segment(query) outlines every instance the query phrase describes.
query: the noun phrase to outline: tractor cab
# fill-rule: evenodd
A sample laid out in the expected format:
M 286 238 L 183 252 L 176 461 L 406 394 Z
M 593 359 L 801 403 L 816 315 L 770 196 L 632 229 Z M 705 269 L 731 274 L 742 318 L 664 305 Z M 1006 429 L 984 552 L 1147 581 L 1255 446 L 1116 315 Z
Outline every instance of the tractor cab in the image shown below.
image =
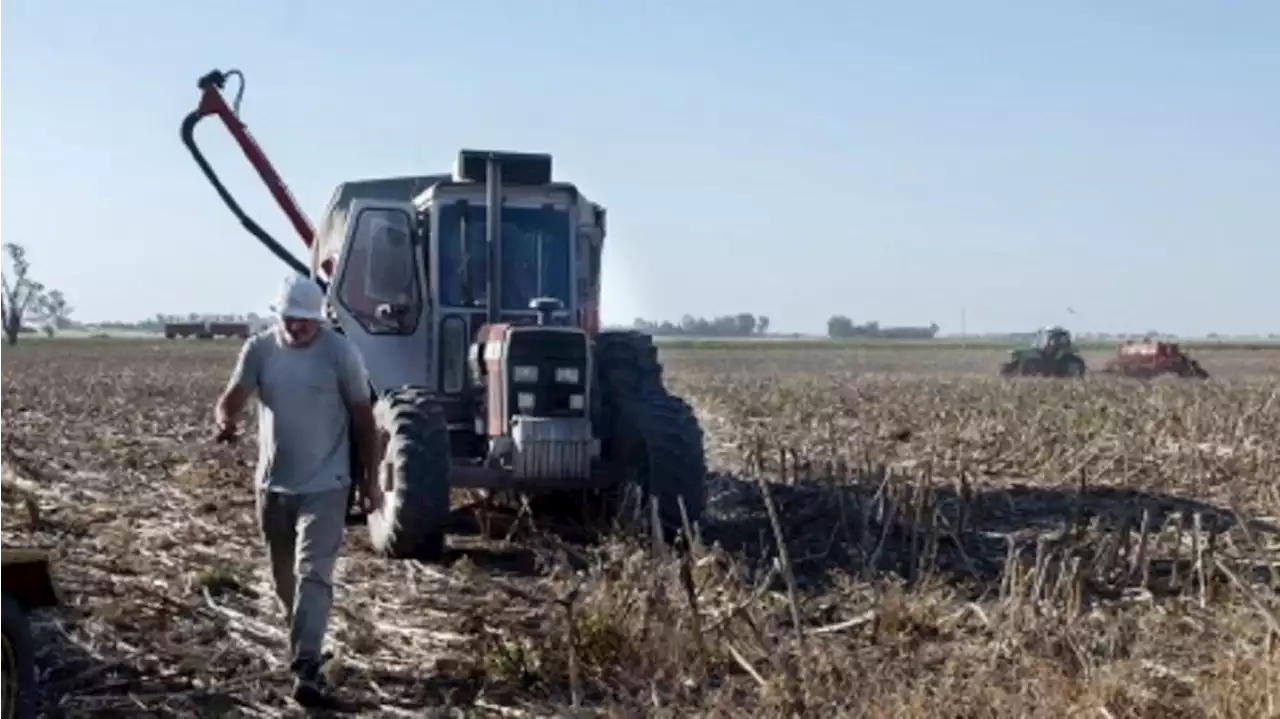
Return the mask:
M 1074 348 L 1071 335 L 1067 330 L 1059 326 L 1050 326 L 1037 331 L 1030 347 L 1016 348 L 1010 351 L 1010 359 L 1001 366 L 1001 376 L 1027 375 L 1076 377 L 1085 375 L 1086 365 Z
M 1038 331 L 1032 345 L 1034 349 L 1047 354 L 1056 354 L 1063 351 L 1070 351 L 1072 347 L 1072 338 L 1070 332 L 1060 326 L 1050 326 Z
M 346 183 L 335 191 L 318 228 L 311 258 L 312 272 L 330 281 L 329 297 L 336 322 L 361 350 L 378 392 L 405 385 L 427 387 L 455 401 L 468 392 L 467 365 L 469 351 L 487 323 L 519 327 L 545 324 L 592 336 L 598 331 L 597 302 L 605 227 L 605 209 L 587 199 L 573 184 L 552 180 L 550 155 L 462 150 L 451 174 L 379 179 Z

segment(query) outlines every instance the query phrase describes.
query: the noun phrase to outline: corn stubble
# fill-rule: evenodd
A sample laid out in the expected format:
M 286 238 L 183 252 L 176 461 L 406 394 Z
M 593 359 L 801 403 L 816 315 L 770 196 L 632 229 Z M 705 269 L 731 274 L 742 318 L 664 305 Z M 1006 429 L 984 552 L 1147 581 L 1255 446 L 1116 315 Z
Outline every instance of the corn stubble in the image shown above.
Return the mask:
M 620 527 L 599 542 L 566 541 L 555 517 L 521 516 L 493 538 L 457 537 L 455 561 L 444 567 L 376 559 L 359 529 L 351 532 L 337 578 L 330 673 L 358 710 L 373 714 L 511 716 L 1280 717 L 1280 355 L 1199 353 L 1216 378 L 1209 382 L 995 380 L 996 355 L 979 351 L 788 352 L 699 349 L 668 352 L 668 381 L 700 411 L 711 468 L 708 517 L 675 547 L 654 546 L 636 526 Z M 252 441 L 231 449 L 211 444 L 206 415 L 235 354 L 230 343 L 65 342 L 19 346 L 4 364 L 4 544 L 48 546 L 67 606 L 38 619 L 47 701 L 66 716 L 111 712 L 244 716 L 279 713 L 287 685 L 280 667 L 285 639 L 253 522 Z

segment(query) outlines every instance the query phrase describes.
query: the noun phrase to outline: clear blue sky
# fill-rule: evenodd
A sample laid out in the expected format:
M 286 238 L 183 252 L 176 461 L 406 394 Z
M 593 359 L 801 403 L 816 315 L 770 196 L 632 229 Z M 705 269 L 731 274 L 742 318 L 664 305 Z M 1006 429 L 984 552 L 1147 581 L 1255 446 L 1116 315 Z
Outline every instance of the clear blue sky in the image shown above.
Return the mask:
M 1280 332 L 1280 2 L 1161 0 L 1046 2 L 616 2 L 575 0 L 434 2 L 6 0 L 3 6 L 3 240 L 27 243 L 37 278 L 65 290 L 81 319 L 140 318 L 159 312 L 263 310 L 285 269 L 239 227 L 198 172 L 179 141 L 178 124 L 198 99 L 194 80 L 208 69 L 238 67 L 249 76 L 243 116 L 314 221 L 335 185 L 346 179 L 447 170 L 459 146 L 550 151 L 559 174 L 610 209 L 604 299 L 606 322 L 749 311 L 769 315 L 779 330 L 820 331 L 830 313 L 897 324 L 936 322 L 955 332 L 964 306 L 970 332 L 1068 322 L 1082 330 Z M 208 120 L 200 133 L 208 152 L 249 209 L 291 246 L 302 248 L 220 126 Z

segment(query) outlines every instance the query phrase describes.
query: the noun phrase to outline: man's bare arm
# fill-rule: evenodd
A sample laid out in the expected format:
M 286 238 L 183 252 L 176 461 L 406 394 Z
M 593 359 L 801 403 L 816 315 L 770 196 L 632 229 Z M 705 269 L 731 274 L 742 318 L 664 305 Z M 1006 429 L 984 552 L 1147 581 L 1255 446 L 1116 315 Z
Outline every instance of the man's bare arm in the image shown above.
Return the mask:
M 358 450 L 365 476 L 355 479 L 362 482 L 377 481 L 377 471 L 381 461 L 381 454 L 378 437 L 378 433 L 371 405 L 368 401 L 357 401 L 349 403 L 349 407 Z
M 256 349 L 255 338 L 251 338 L 243 345 L 227 386 L 215 404 L 215 419 L 220 438 L 230 439 L 234 434 L 237 419 L 258 387 L 258 375 L 260 371 L 261 352 Z
M 344 348 L 340 374 L 340 387 L 350 415 L 364 476 L 353 478 L 359 484 L 366 499 L 371 500 L 377 495 L 378 471 L 382 460 L 380 441 L 372 404 L 372 392 L 368 374 L 361 357 L 353 345 L 347 343 Z M 377 510 L 376 506 L 367 508 Z
M 215 407 L 215 419 L 219 429 L 226 427 L 234 427 L 237 419 L 252 397 L 252 391 L 235 384 L 228 386 L 219 398 Z

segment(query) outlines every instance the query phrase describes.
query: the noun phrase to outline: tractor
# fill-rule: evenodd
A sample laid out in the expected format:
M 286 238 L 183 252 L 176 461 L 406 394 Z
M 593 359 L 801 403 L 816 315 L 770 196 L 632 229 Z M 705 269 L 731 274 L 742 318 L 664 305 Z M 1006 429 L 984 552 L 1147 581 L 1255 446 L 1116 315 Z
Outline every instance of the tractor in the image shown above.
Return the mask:
M 385 498 L 381 510 L 364 518 L 373 547 L 385 556 L 430 559 L 443 554 L 454 487 L 488 492 L 606 498 L 611 503 L 635 499 L 669 539 L 703 515 L 706 465 L 702 431 L 690 405 L 666 389 L 652 336 L 635 332 L 600 330 L 598 313 L 607 212 L 571 183 L 553 179 L 550 154 L 460 150 L 451 172 L 359 180 L 337 186 L 315 231 L 238 115 L 245 85 L 242 72 L 213 70 L 198 81 L 201 102 L 182 122 L 181 138 L 208 181 L 246 229 L 295 271 L 311 277 L 325 288 L 331 324 L 358 348 L 371 376 L 371 394 L 383 448 L 379 471 Z M 196 124 L 213 114 L 222 120 L 301 238 L 310 258 L 303 263 L 244 213 L 193 141 Z M 230 105 L 222 92 L 233 77 L 239 86 Z
M 39 703 L 35 658 L 36 646 L 28 614 L 34 609 L 58 606 L 60 602 L 52 580 L 48 556 L 40 550 L 30 549 L 5 548 L 0 552 L 3 610 L 3 719 L 35 717 Z
M 1106 366 L 1103 371 L 1108 374 L 1146 379 L 1164 375 L 1170 375 L 1183 378 L 1206 379 L 1210 376 L 1198 362 L 1185 354 L 1178 343 L 1146 340 L 1139 342 L 1128 342 L 1118 347 L 1116 355 Z
M 1062 327 L 1052 326 L 1038 331 L 1031 346 L 1011 350 L 1009 359 L 1000 367 L 1000 374 L 1005 377 L 1016 376 L 1081 377 L 1086 374 L 1086 364 L 1074 347 L 1070 333 Z

